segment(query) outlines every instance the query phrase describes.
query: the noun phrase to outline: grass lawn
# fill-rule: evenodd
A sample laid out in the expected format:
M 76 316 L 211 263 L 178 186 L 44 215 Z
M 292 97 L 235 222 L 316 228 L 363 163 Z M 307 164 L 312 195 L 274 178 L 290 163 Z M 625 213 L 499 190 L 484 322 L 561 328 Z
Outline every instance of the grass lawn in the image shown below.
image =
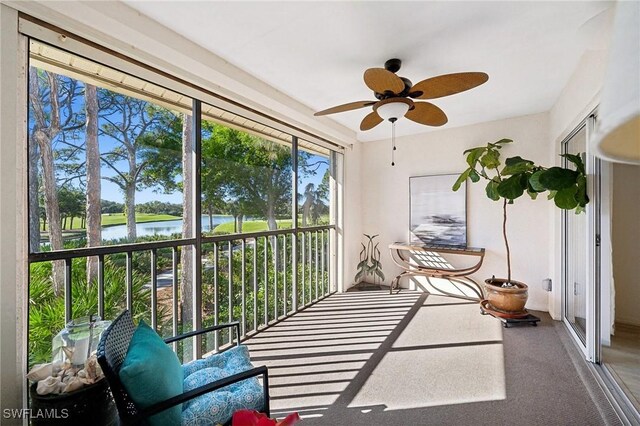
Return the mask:
M 165 221 L 181 219 L 181 217 L 177 216 L 170 215 L 164 214 L 158 214 L 136 213 L 136 223 L 140 223 L 160 221 Z M 123 214 L 102 214 L 101 223 L 104 226 L 109 226 L 126 224 L 126 216 Z
M 266 220 L 259 220 L 255 221 L 244 221 L 242 229 L 243 233 L 258 232 L 267 231 L 268 229 Z M 234 222 L 230 221 L 219 225 L 214 228 L 214 232 L 227 233 L 234 233 Z M 276 220 L 278 229 L 291 229 L 292 225 L 292 219 L 286 220 Z
M 181 217 L 177 216 L 162 214 L 158 214 L 136 213 L 136 223 L 152 222 L 161 221 L 165 221 L 181 219 Z M 110 214 L 101 214 L 101 222 L 102 226 L 109 226 L 122 225 L 126 224 L 126 217 L 124 213 L 114 213 Z M 73 221 L 69 218 L 67 218 L 65 230 L 71 230 L 82 231 L 85 229 L 80 227 L 81 219 L 76 217 Z M 70 226 L 73 222 L 73 228 Z M 42 220 L 41 222 L 41 230 L 42 228 Z

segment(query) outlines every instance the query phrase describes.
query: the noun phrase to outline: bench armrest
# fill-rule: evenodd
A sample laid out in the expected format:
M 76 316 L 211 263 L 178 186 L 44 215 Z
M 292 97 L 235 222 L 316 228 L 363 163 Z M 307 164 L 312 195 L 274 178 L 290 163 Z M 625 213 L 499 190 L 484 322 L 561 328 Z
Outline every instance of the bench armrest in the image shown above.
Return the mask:
M 186 333 L 176 336 L 164 339 L 165 343 L 170 343 L 185 339 L 186 338 L 200 335 L 206 333 L 232 327 L 236 327 L 236 334 L 238 345 L 240 344 L 240 323 L 237 321 L 228 323 L 216 325 L 199 330 Z

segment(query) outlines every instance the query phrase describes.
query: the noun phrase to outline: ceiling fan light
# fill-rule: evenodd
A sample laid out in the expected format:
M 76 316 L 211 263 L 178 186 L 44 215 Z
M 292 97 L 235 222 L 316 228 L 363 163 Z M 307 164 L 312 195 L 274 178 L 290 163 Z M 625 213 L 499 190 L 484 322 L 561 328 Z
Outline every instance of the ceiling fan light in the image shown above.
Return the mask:
M 396 102 L 390 102 L 380 105 L 376 110 L 377 114 L 384 120 L 391 120 L 395 119 L 394 121 L 403 117 L 408 111 L 411 106 L 407 103 L 400 101 Z

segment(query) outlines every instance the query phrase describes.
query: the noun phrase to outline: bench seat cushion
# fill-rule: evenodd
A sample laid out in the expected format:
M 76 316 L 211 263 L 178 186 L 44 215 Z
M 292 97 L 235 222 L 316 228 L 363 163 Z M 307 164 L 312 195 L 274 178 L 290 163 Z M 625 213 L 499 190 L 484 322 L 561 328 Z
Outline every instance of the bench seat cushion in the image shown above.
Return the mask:
M 183 425 L 196 426 L 224 424 L 230 420 L 234 412 L 240 409 L 262 410 L 264 406 L 263 389 L 257 378 L 253 377 L 208 393 L 193 399 L 183 404 L 182 421 Z M 184 393 L 204 385 L 253 368 L 247 347 L 242 345 L 228 350 L 220 354 L 216 354 L 200 360 L 193 361 L 183 366 L 185 377 L 183 385 Z

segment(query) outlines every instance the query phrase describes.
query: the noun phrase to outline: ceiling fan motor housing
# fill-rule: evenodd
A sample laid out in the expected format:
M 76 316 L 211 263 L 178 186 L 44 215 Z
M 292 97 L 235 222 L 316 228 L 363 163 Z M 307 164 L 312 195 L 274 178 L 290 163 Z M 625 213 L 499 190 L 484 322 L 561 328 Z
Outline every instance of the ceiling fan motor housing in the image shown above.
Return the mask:
M 374 95 L 376 99 L 381 100 L 390 98 L 395 97 L 406 97 L 408 96 L 413 85 L 411 81 L 407 78 L 398 76 L 404 84 L 404 89 L 399 93 L 395 93 L 392 91 L 386 91 L 381 93 L 374 91 Z M 400 70 L 402 63 L 401 59 L 394 58 L 386 61 L 384 65 L 385 70 L 396 73 Z
M 384 65 L 385 69 L 391 72 L 396 73 L 401 67 L 401 60 L 396 58 L 394 58 L 386 61 Z
M 401 92 L 397 94 L 391 91 L 386 91 L 383 93 L 373 92 L 376 99 L 381 100 L 396 97 L 407 97 L 411 93 L 411 89 L 413 85 L 411 81 L 407 78 L 403 77 L 398 77 L 404 82 L 404 88 Z

